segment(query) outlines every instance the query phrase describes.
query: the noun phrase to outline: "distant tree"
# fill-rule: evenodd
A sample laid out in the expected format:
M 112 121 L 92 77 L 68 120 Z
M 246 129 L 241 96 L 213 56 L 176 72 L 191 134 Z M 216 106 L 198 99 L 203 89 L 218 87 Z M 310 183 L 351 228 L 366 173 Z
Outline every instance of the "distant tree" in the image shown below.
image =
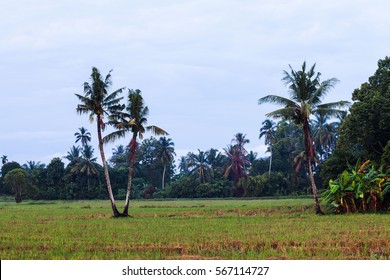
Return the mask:
M 31 183 L 30 182 L 28 178 L 28 176 L 25 170 L 21 168 L 16 168 L 7 173 L 7 174 L 4 179 L 4 183 L 11 189 L 15 196 L 15 201 L 18 203 L 22 202 L 23 196 L 28 188 L 30 188 Z
M 46 198 L 49 199 L 56 199 L 60 198 L 62 189 L 64 184 L 64 180 L 63 182 L 65 172 L 65 168 L 64 164 L 60 158 L 57 157 L 52 159 L 50 163 L 47 165 L 46 172 L 46 184 L 47 188 L 46 193 Z
M 20 164 L 14 161 L 10 161 L 12 162 L 7 162 L 3 165 L 1 169 L 2 177 L 4 178 L 7 174 L 10 171 L 14 169 L 21 168 L 22 168 Z
M 169 135 L 166 131 L 159 127 L 154 125 L 146 126 L 149 112 L 148 107 L 144 105 L 144 100 L 139 89 L 133 90 L 129 88 L 126 112 L 119 110 L 113 115 L 110 124 L 112 124 L 116 130 L 103 138 L 105 143 L 114 141 L 118 138 L 123 137 L 129 132 L 133 133 L 129 144 L 130 162 L 126 197 L 123 215 L 128 216 L 129 201 L 130 197 L 134 166 L 137 150 L 138 150 L 137 137 L 141 138 L 142 140 L 144 132 L 149 131 L 156 135 Z
M 165 183 L 165 177 L 166 173 L 167 165 L 173 162 L 175 154 L 174 148 L 174 144 L 172 141 L 172 139 L 164 137 L 160 137 L 158 141 L 157 154 L 158 159 L 161 163 L 163 165 L 162 184 L 162 189 L 164 189 Z
M 178 166 L 180 173 L 184 173 L 182 174 L 187 175 L 189 172 L 188 162 L 188 158 L 185 156 L 181 156 L 179 162 L 179 166 Z
M 8 172 L 9 172 L 14 169 L 21 168 L 20 164 L 16 162 L 13 161 L 9 162 L 8 161 L 2 165 L 1 170 L 2 180 L 4 180 L 4 179 Z M 0 191 L 6 195 L 12 195 L 12 191 L 10 187 L 5 184 L 1 184 L 2 186 L 2 191 Z
M 128 162 L 129 156 L 128 150 L 126 149 L 124 145 L 117 145 L 116 147 L 112 149 L 113 153 L 113 154 L 110 160 L 109 160 L 112 165 L 116 168 L 128 168 L 129 164 Z
M 8 162 L 8 157 L 5 155 L 4 154 L 1 158 L 2 163 L 3 165 Z
M 282 108 L 266 114 L 267 117 L 282 118 L 292 119 L 301 125 L 304 136 L 304 141 L 306 157 L 306 166 L 309 173 L 314 198 L 316 206 L 316 214 L 323 214 L 318 198 L 316 186 L 312 170 L 312 165 L 315 153 L 312 138 L 310 134 L 310 124 L 309 120 L 312 115 L 316 113 L 338 117 L 341 111 L 339 108 L 347 107 L 350 103 L 346 101 L 332 102 L 334 103 L 321 104 L 321 100 L 334 86 L 338 80 L 333 78 L 320 82 L 321 73 L 315 73 L 315 64 L 306 72 L 306 62 L 304 62 L 300 71 L 294 71 L 290 66 L 291 72 L 284 71 L 283 81 L 289 86 L 290 94 L 290 99 L 275 95 L 269 95 L 259 99 L 259 104 L 268 103 L 274 103 L 284 106 Z
M 217 149 L 211 148 L 211 149 L 207 151 L 207 161 L 209 164 L 212 170 L 212 174 L 214 175 L 214 178 L 222 178 L 224 173 L 225 166 L 227 163 L 227 158 L 219 151 Z
M 199 180 L 199 183 L 202 184 L 207 182 L 207 178 L 211 178 L 213 177 L 212 168 L 211 168 L 209 163 L 207 160 L 208 156 L 208 152 L 203 152 L 205 151 L 198 150 L 198 154 L 193 153 L 191 152 L 187 155 L 188 161 L 188 166 L 190 171 L 189 174 L 192 175 L 196 175 Z
M 80 156 L 81 150 L 79 146 L 77 146 L 77 147 L 73 145 L 70 150 L 64 158 L 68 160 L 70 163 L 68 164 L 72 165 L 77 164 L 75 163 L 79 162 L 81 155 Z
M 80 174 L 85 174 L 87 178 L 87 191 L 90 192 L 91 190 L 91 177 L 95 177 L 98 178 L 98 165 L 96 162 L 97 159 L 93 154 L 94 149 L 90 145 L 86 144 L 82 152 L 82 157 L 72 169 L 72 172 Z
M 255 152 L 251 151 L 247 154 L 246 159 L 249 163 L 250 167 L 249 169 L 249 173 L 251 173 L 253 169 L 254 165 L 255 167 L 258 161 L 258 157 L 257 159 L 258 154 Z
M 240 145 L 228 145 L 228 147 L 224 149 L 224 150 L 229 162 L 229 166 L 227 168 L 225 172 L 225 177 L 227 178 L 231 173 L 233 176 L 233 181 L 236 187 L 240 178 L 245 177 L 247 176 L 246 167 L 247 166 L 249 166 L 249 162 L 246 158 L 242 151 L 242 148 L 240 148 Z
M 122 97 L 117 96 L 122 92 L 124 88 L 121 88 L 111 93 L 108 93 L 109 89 L 112 84 L 111 77 L 111 70 L 104 79 L 97 68 L 93 67 L 91 77 L 91 85 L 87 82 L 84 83 L 84 95 L 75 94 L 81 102 L 76 109 L 79 114 L 89 114 L 90 121 L 93 121 L 96 116 L 96 118 L 99 148 L 104 170 L 107 187 L 108 196 L 111 203 L 112 210 L 115 218 L 121 216 L 116 206 L 114 197 L 112 191 L 110 179 L 107 164 L 103 147 L 103 141 L 102 132 L 105 128 L 104 116 L 108 116 L 115 111 L 119 111 L 123 108 L 120 104 Z
M 321 162 L 325 161 L 333 152 L 335 148 L 338 135 L 337 129 L 338 131 L 339 122 L 333 122 L 329 123 L 330 117 L 322 114 L 314 114 L 315 118 L 312 122 L 313 132 L 314 130 L 313 136 L 313 140 L 315 145 L 315 149 L 319 155 L 319 158 Z
M 32 173 L 33 171 L 37 169 L 44 168 L 45 166 L 46 165 L 42 163 L 38 161 L 39 162 L 31 161 L 26 161 L 28 162 L 22 165 L 22 166 L 28 173 Z
M 80 141 L 82 145 L 82 146 L 86 146 L 91 140 L 91 135 L 89 131 L 83 127 L 81 127 L 80 129 L 79 127 L 79 132 L 76 132 L 74 135 L 76 138 L 75 144 L 76 143 Z
M 269 167 L 269 179 L 271 175 L 272 159 L 272 145 L 275 139 L 275 135 L 276 123 L 269 119 L 267 119 L 261 124 L 263 125 L 260 130 L 259 139 L 263 138 L 264 136 L 264 141 L 265 145 L 268 145 L 268 151 L 270 152 Z

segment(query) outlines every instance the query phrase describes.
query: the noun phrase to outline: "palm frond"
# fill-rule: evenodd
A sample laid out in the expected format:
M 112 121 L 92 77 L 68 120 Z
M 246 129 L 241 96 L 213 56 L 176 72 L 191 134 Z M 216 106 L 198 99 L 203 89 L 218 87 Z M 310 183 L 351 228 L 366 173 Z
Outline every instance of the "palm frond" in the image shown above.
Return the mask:
M 328 116 L 329 117 L 334 117 L 336 118 L 345 111 L 337 109 L 329 108 L 323 108 L 317 107 L 317 109 L 313 110 L 313 113 L 316 113 Z
M 84 92 L 85 95 L 87 96 L 91 96 L 92 92 L 92 88 L 90 86 L 88 82 L 84 82 L 83 86 Z
M 128 131 L 127 129 L 119 129 L 121 130 L 117 130 L 107 135 L 103 138 L 103 143 L 106 144 L 110 142 L 115 142 L 117 139 L 125 137 L 125 136 Z
M 106 76 L 104 82 L 106 85 L 111 86 L 112 84 L 111 75 L 111 71 L 112 73 L 113 69 L 111 69 Z
M 280 105 L 291 107 L 295 107 L 298 106 L 296 102 L 287 98 L 275 95 L 268 95 L 264 97 L 263 97 L 258 100 L 258 105 L 260 105 L 264 103 L 274 103 Z
M 348 108 L 351 104 L 351 102 L 347 101 L 339 101 L 335 102 L 325 103 L 317 106 L 317 108 L 329 109 L 340 108 L 338 109 L 344 108 Z
M 146 130 L 151 132 L 156 135 L 169 135 L 166 131 L 159 127 L 153 125 L 151 126 L 146 127 Z
M 298 108 L 296 107 L 287 107 L 285 108 L 280 109 L 267 113 L 266 115 L 267 117 L 280 118 L 293 118 L 297 117 L 297 112 Z
M 308 103 L 314 105 L 314 106 L 320 104 L 322 99 L 323 99 L 330 90 L 333 89 L 337 82 L 338 84 L 339 80 L 335 78 L 331 78 L 324 81 L 317 87 L 308 101 Z

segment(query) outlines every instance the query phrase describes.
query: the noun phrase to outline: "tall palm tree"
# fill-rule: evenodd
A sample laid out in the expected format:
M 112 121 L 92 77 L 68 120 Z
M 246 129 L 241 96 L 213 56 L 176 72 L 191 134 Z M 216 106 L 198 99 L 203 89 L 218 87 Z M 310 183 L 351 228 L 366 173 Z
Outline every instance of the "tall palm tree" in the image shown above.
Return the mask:
M 137 137 L 141 138 L 142 140 L 144 132 L 149 131 L 156 135 L 169 135 L 166 131 L 159 127 L 152 125 L 146 127 L 149 111 L 148 107 L 144 105 L 144 100 L 139 89 L 134 90 L 130 89 L 128 91 L 128 100 L 125 113 L 120 110 L 113 114 L 110 122 L 117 130 L 104 137 L 104 143 L 114 141 L 118 138 L 123 137 L 129 132 L 133 133 L 129 145 L 129 163 L 130 161 L 126 197 L 123 215 L 128 216 L 129 202 L 136 154 L 138 148 Z
M 312 114 L 319 113 L 337 117 L 340 113 L 340 109 L 349 105 L 349 102 L 343 101 L 321 104 L 322 100 L 325 96 L 334 86 L 339 81 L 335 78 L 328 79 L 321 82 L 320 79 L 321 73 L 315 73 L 315 64 L 306 72 L 306 62 L 304 62 L 300 71 L 294 71 L 290 65 L 291 72 L 284 71 L 284 75 L 283 80 L 285 84 L 289 86 L 290 99 L 275 95 L 268 95 L 259 99 L 258 104 L 269 103 L 274 103 L 284 106 L 282 108 L 266 114 L 267 117 L 282 118 L 291 119 L 300 124 L 303 130 L 305 151 L 306 155 L 306 166 L 308 170 L 315 202 L 317 214 L 324 214 L 321 210 L 320 204 L 318 199 L 317 190 L 312 170 L 312 163 L 314 159 L 314 152 L 313 141 L 310 134 L 310 130 L 309 119 Z
M 263 125 L 260 130 L 259 138 L 260 140 L 263 136 L 264 138 L 264 143 L 269 146 L 268 149 L 270 152 L 269 171 L 269 179 L 271 174 L 272 160 L 272 145 L 275 139 L 275 132 L 276 126 L 275 122 L 269 119 L 267 119 L 261 123 Z
M 76 110 L 78 114 L 89 114 L 89 118 L 92 123 L 96 117 L 99 148 L 100 153 L 103 165 L 107 188 L 108 195 L 115 218 L 121 216 L 121 215 L 117 209 L 112 191 L 110 179 L 107 164 L 103 147 L 103 141 L 102 132 L 105 128 L 104 116 L 108 116 L 115 111 L 120 111 L 123 107 L 119 104 L 122 98 L 117 96 L 123 91 L 123 87 L 111 93 L 108 92 L 112 84 L 111 75 L 111 71 L 103 78 L 98 69 L 93 66 L 91 77 L 91 83 L 85 82 L 84 85 L 84 95 L 76 94 L 76 97 L 80 100 L 81 104 L 78 104 Z
M 172 141 L 172 139 L 164 137 L 160 137 L 158 141 L 157 152 L 157 157 L 163 166 L 162 183 L 162 189 L 164 189 L 165 183 L 165 177 L 167 164 L 171 163 L 174 159 L 174 157 L 176 154 L 174 150 L 174 144 Z
M 83 127 L 81 127 L 80 129 L 79 127 L 79 132 L 76 132 L 74 135 L 76 138 L 75 144 L 76 143 L 80 141 L 82 145 L 82 146 L 86 146 L 91 140 L 91 135 L 89 131 Z

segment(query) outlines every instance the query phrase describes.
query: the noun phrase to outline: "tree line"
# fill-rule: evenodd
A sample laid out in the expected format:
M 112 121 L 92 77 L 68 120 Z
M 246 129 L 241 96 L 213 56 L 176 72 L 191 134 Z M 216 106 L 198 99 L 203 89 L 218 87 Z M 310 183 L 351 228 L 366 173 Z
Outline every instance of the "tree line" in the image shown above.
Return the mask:
M 268 147 L 269 157 L 260 158 L 252 151 L 248 152 L 245 146 L 251 141 L 242 133 L 237 133 L 223 151 L 214 148 L 204 151 L 190 152 L 175 162 L 174 142 L 163 128 L 153 125 L 147 125 L 149 110 L 144 101 L 141 90 L 128 89 L 125 104 L 121 95 L 126 89 L 121 88 L 109 93 L 112 84 L 110 72 L 103 78 L 97 68 L 93 68 L 90 82 L 84 82 L 84 95 L 75 94 L 80 102 L 76 109 L 78 113 L 88 115 L 91 121 L 96 121 L 98 146 L 103 165 L 98 164 L 91 144 L 91 133 L 82 127 L 75 134 L 75 143 L 65 157 L 69 162 L 66 166 L 62 158 L 55 158 L 46 166 L 38 162 L 30 161 L 22 165 L 8 161 L 7 155 L 2 157 L 1 193 L 14 196 L 17 201 L 27 198 L 44 199 L 100 199 L 109 198 L 115 216 L 127 216 L 130 199 L 139 198 L 254 197 L 310 194 L 314 196 L 317 214 L 323 213 L 317 189 L 323 192 L 324 202 L 331 206 L 335 212 L 348 212 L 385 209 L 389 208 L 390 116 L 390 58 L 378 61 L 378 69 L 370 79 L 353 92 L 353 105 L 346 101 L 322 103 L 323 99 L 337 83 L 337 79 L 333 78 L 320 81 L 321 73 L 315 71 L 315 65 L 308 68 L 305 62 L 297 72 L 290 65 L 290 71 L 284 71 L 283 81 L 289 89 L 289 98 L 270 94 L 259 99 L 259 105 L 268 102 L 278 104 L 281 108 L 269 113 L 259 129 L 259 137 Z M 129 135 L 128 145 L 117 145 L 110 159 L 105 158 L 104 144 Z M 118 210 L 115 198 L 125 201 L 123 213 Z M 111 126 L 115 132 L 103 136 L 106 126 Z M 154 136 L 144 139 L 145 132 L 149 132 Z

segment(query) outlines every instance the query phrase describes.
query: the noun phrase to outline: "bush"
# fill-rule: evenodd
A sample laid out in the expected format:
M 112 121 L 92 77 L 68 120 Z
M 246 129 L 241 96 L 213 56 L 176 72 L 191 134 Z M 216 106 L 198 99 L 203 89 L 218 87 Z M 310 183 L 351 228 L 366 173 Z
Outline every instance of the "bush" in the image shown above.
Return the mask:
M 216 181 L 218 182 L 210 183 L 206 183 L 198 185 L 195 189 L 196 195 L 196 197 L 201 198 L 216 198 L 216 197 L 220 198 L 224 197 L 229 196 L 229 188 L 226 181 Z

